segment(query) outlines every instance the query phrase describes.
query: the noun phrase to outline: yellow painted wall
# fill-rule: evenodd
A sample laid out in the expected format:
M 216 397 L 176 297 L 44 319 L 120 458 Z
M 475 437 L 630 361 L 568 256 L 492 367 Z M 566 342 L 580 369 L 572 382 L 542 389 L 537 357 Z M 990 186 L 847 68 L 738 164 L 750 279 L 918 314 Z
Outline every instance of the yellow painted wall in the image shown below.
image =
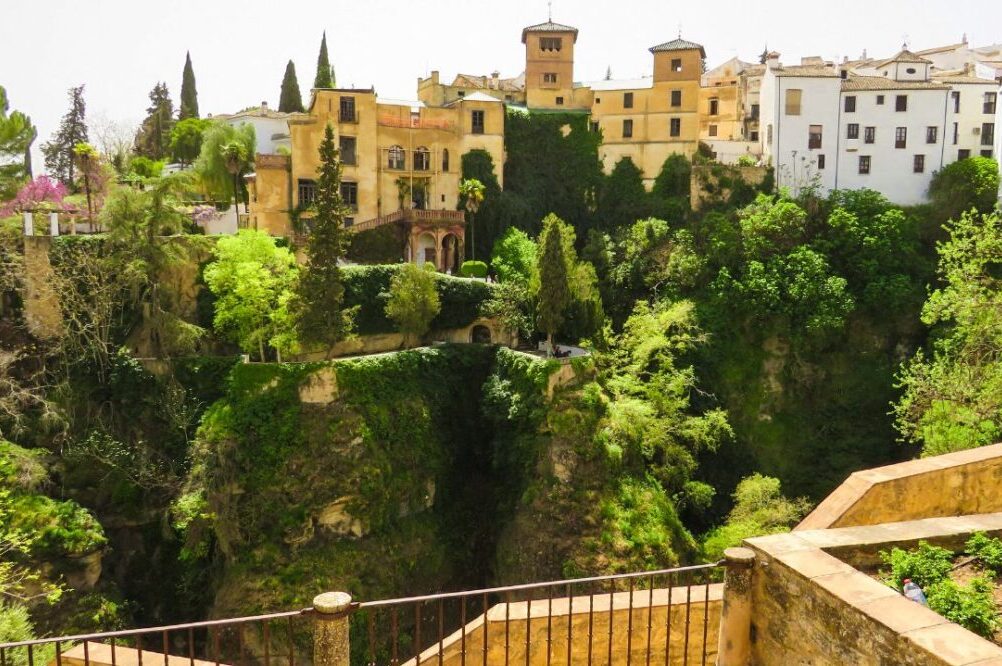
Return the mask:
M 525 46 L 526 60 L 525 78 L 526 92 L 526 103 L 530 108 L 551 109 L 572 108 L 574 71 L 573 70 L 575 33 L 569 32 L 530 32 L 526 34 Z M 542 38 L 558 38 L 563 41 L 559 51 L 544 50 L 539 46 Z M 554 73 L 558 76 L 556 84 L 543 81 L 546 73 Z M 564 105 L 557 105 L 556 97 L 563 97 Z

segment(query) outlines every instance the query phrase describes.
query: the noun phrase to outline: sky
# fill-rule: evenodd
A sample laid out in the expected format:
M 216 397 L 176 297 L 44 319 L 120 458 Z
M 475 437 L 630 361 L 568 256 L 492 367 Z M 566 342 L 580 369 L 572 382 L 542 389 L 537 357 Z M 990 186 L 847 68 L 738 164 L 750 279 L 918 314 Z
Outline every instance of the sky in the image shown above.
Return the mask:
M 415 99 L 417 78 L 437 68 L 448 83 L 456 73 L 518 75 L 524 67 L 521 28 L 547 20 L 548 3 L 544 0 L 302 0 L 281 2 L 274 0 L 163 0 L 157 3 L 137 0 L 0 0 L 0 86 L 5 86 L 12 108 L 29 114 L 39 131 L 35 160 L 41 166 L 37 147 L 51 136 L 68 107 L 66 90 L 83 82 L 90 120 L 137 125 L 145 114 L 149 92 L 157 81 L 166 81 L 177 106 L 186 51 L 191 51 L 202 116 L 235 111 L 265 101 L 276 108 L 286 61 L 294 60 L 305 102 L 308 98 L 322 32 L 326 29 L 330 54 L 340 87 L 374 87 L 381 97 Z M 965 32 L 973 46 L 1002 42 L 1002 3 L 995 0 L 842 0 L 838 2 L 707 0 L 553 0 L 552 19 L 580 29 L 575 55 L 575 80 L 602 79 L 610 66 L 615 79 L 649 75 L 653 63 L 647 48 L 678 36 L 703 44 L 711 67 L 736 55 L 753 62 L 766 44 L 788 64 L 810 54 L 841 60 L 843 56 L 858 57 L 865 48 L 870 56 L 893 55 L 905 41 L 915 50 L 959 41 Z

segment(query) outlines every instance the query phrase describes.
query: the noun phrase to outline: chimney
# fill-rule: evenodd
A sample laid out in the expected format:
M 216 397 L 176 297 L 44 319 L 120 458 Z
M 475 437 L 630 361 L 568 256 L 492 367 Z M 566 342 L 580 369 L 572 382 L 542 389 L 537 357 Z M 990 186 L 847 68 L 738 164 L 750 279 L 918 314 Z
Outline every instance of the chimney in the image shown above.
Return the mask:
M 491 73 L 491 87 L 496 90 L 499 89 L 500 84 L 499 82 L 500 76 L 500 72 L 496 70 Z
M 266 115 L 268 111 L 268 105 L 267 101 L 263 101 L 261 102 L 260 111 L 260 115 Z
M 769 69 L 776 69 L 780 68 L 780 53 L 773 51 L 767 54 L 766 59 L 766 64 Z

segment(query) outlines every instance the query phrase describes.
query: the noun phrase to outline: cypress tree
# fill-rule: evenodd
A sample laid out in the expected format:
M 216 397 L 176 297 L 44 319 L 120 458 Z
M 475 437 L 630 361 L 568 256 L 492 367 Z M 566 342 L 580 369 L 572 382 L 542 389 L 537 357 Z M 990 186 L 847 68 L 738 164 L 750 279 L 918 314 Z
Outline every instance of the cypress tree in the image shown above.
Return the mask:
M 279 106 L 278 110 L 281 112 L 304 112 L 304 108 L 293 61 L 289 59 L 282 82 Z
M 329 62 L 328 51 L 326 41 L 326 33 L 324 32 L 317 64 L 317 70 L 313 87 L 317 89 L 334 87 L 333 78 L 333 71 Z
M 70 188 L 74 188 L 75 167 L 73 149 L 79 143 L 88 143 L 88 132 L 85 119 L 85 103 L 83 97 L 84 85 L 69 89 L 69 95 L 71 103 L 70 109 L 63 118 L 58 131 L 49 142 L 43 144 L 42 151 L 45 158 L 45 165 L 50 174 L 57 178 Z
M 311 229 L 306 249 L 308 263 L 301 273 L 292 304 L 300 341 L 309 346 L 317 345 L 330 346 L 344 338 L 350 329 L 350 319 L 342 308 L 344 287 L 338 261 L 345 255 L 346 237 L 343 227 L 344 208 L 340 193 L 341 166 L 332 126 L 328 124 L 319 150 L 321 161 L 318 171 Z
M 569 269 L 562 234 L 563 221 L 555 215 L 551 214 L 544 219 L 540 242 L 541 249 L 538 255 L 537 266 L 539 279 L 538 292 L 538 321 L 540 330 L 547 334 L 548 345 L 552 350 L 553 336 L 564 322 L 565 312 L 571 301 L 571 293 L 569 281 Z
M 199 118 L 196 83 L 190 56 L 190 52 L 186 54 L 186 61 L 183 72 L 183 78 L 180 97 L 179 121 L 189 118 Z

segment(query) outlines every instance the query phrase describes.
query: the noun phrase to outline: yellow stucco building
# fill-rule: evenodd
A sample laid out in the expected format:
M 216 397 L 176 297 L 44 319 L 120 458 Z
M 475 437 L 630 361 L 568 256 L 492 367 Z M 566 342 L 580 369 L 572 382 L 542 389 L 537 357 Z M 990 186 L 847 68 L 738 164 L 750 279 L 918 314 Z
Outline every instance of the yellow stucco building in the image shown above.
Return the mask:
M 326 125 L 333 126 L 343 163 L 341 195 L 351 212 L 345 225 L 354 230 L 368 229 L 394 222 L 408 226 L 407 259 L 419 263 L 432 262 L 441 270 L 456 270 L 463 256 L 464 214 L 457 210 L 462 154 L 477 148 L 491 153 L 501 183 L 504 148 L 504 109 L 501 101 L 477 92 L 442 106 L 432 107 L 418 101 L 379 99 L 373 89 L 321 89 L 313 91 L 308 112 L 289 118 L 291 150 L 288 155 L 256 155 L 255 170 L 247 179 L 251 197 L 249 225 L 275 235 L 292 235 L 292 218 L 314 199 L 320 147 Z

